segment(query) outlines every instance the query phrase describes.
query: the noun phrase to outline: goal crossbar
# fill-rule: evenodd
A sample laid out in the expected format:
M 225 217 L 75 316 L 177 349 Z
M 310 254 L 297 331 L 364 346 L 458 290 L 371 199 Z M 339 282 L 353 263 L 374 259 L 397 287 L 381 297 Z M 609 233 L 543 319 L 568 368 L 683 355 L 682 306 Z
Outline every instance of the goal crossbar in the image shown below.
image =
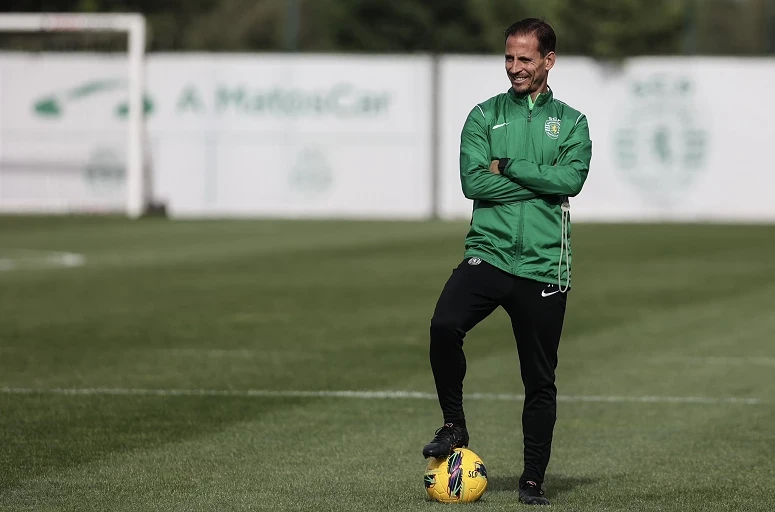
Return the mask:
M 145 45 L 146 41 L 146 23 L 143 15 L 131 13 L 112 14 L 102 13 L 0 13 L 0 32 L 76 32 L 80 31 L 101 32 L 126 32 L 128 36 L 128 127 L 127 142 L 126 183 L 127 195 L 126 210 L 129 217 L 136 218 L 142 215 L 145 207 L 143 176 L 144 149 L 143 138 L 144 109 L 143 102 Z

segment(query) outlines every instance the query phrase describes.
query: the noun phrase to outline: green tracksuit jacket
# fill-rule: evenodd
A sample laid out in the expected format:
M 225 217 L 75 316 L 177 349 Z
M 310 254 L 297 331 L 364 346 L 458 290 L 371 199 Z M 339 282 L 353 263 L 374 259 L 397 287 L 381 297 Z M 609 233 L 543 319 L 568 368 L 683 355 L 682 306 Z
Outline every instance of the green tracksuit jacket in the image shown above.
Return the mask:
M 474 201 L 471 225 L 465 243 L 465 256 L 479 258 L 509 273 L 541 282 L 570 286 L 570 228 L 567 198 L 577 195 L 581 190 L 588 173 L 591 156 L 591 143 L 586 116 L 555 98 L 550 90 L 538 96 L 531 111 L 528 96 L 519 96 L 511 89 L 473 107 L 461 133 L 460 168 L 462 188 L 465 196 Z M 509 159 L 500 175 L 489 172 L 490 161 L 498 159 Z

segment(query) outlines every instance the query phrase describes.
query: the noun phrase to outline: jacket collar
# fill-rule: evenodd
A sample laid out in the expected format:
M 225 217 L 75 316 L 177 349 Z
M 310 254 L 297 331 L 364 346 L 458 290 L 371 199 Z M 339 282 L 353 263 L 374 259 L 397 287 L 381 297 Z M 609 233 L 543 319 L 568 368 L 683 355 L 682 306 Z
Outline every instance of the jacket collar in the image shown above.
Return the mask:
M 550 87 L 547 86 L 546 92 L 540 94 L 537 98 L 534 108 L 540 107 L 551 101 L 553 97 L 553 92 Z M 508 91 L 509 97 L 516 103 L 523 106 L 527 107 L 529 104 L 528 100 L 527 95 L 517 95 L 513 88 L 510 87 Z

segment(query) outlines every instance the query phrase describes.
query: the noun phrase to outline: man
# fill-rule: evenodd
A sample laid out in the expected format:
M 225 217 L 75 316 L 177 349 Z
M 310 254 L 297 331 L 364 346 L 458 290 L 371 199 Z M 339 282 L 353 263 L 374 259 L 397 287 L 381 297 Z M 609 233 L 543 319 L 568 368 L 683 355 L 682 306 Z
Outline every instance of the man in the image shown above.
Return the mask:
M 554 98 L 547 81 L 555 60 L 556 34 L 546 22 L 531 18 L 516 22 L 505 31 L 505 67 L 512 88 L 472 108 L 461 134 L 460 165 L 462 188 L 466 197 L 474 201 L 471 226 L 465 242 L 465 259 L 453 272 L 440 295 L 430 326 L 430 359 L 444 424 L 423 450 L 424 457 L 447 457 L 455 447 L 468 446 L 469 439 L 463 409 L 463 382 L 466 370 L 463 342 L 466 333 L 501 305 L 509 313 L 516 340 L 525 395 L 522 418 L 525 468 L 519 482 L 519 499 L 525 504 L 549 504 L 541 487 L 549 460 L 556 413 L 555 369 L 570 280 L 570 238 L 568 197 L 577 195 L 585 182 L 591 157 L 591 144 L 586 116 Z

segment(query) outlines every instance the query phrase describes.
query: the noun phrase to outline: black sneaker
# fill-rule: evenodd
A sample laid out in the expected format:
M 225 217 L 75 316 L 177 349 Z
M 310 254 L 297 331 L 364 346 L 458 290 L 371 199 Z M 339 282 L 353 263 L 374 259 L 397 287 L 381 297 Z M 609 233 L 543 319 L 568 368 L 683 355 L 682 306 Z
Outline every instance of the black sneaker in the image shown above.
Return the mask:
M 549 500 L 544 497 L 544 493 L 540 485 L 533 481 L 526 481 L 519 486 L 519 499 L 523 504 L 532 505 L 548 505 L 550 504 Z
M 448 456 L 453 452 L 454 448 L 467 447 L 469 442 L 469 436 L 467 430 L 462 427 L 456 426 L 451 423 L 446 423 L 435 432 L 435 437 L 423 448 L 423 456 L 426 458 L 432 457 L 437 458 L 444 458 Z

